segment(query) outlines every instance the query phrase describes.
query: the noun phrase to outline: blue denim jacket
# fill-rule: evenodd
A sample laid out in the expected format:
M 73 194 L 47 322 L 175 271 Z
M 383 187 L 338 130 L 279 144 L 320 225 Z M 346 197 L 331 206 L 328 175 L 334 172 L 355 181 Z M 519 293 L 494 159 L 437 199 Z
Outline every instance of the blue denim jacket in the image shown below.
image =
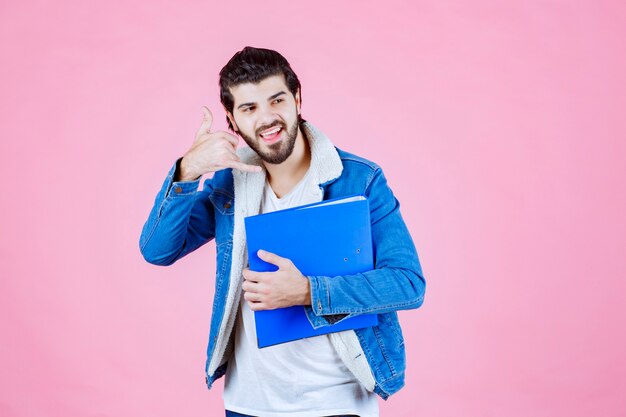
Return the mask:
M 346 366 L 369 391 L 373 391 L 385 400 L 404 386 L 406 364 L 404 342 L 396 311 L 421 307 L 424 298 L 425 282 L 414 243 L 400 213 L 400 204 L 393 194 L 380 167 L 372 162 L 337 148 L 309 122 L 303 122 L 302 128 L 311 150 L 311 170 L 317 186 L 310 190 L 324 200 L 359 194 L 369 199 L 375 270 L 348 276 L 308 276 L 311 290 L 311 305 L 304 308 L 314 328 L 329 325 L 359 314 L 377 313 L 379 321 L 378 326 L 329 334 L 333 345 Z M 267 172 L 249 173 L 230 169 L 220 170 L 204 181 L 203 189 L 198 192 L 199 180 L 184 182 L 173 182 L 179 158 L 168 173 L 142 231 L 139 242 L 141 253 L 148 262 L 157 265 L 170 265 L 215 238 L 217 255 L 215 289 L 205 371 L 208 388 L 225 373 L 233 346 L 232 331 L 241 293 L 241 276 L 245 246 L 244 217 L 259 213 L 262 190 Z M 263 166 L 258 156 L 249 148 L 239 148 L 238 153 L 242 162 Z

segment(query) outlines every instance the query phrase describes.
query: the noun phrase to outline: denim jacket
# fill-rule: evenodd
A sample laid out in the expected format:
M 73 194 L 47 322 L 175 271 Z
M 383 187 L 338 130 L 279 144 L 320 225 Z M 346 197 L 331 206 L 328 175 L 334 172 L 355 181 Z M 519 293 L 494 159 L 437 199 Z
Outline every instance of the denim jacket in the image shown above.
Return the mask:
M 406 361 L 404 342 L 396 311 L 417 308 L 422 305 L 425 291 L 425 281 L 414 244 L 400 213 L 400 204 L 391 191 L 381 168 L 374 163 L 335 147 L 328 138 L 308 121 L 300 125 L 311 149 L 311 172 L 315 180 L 307 192 L 314 193 L 322 200 L 359 194 L 367 197 L 369 201 L 375 266 L 373 270 L 348 276 L 310 276 L 311 305 L 305 306 L 307 317 L 314 328 L 330 325 L 359 314 L 370 313 L 378 314 L 378 326 L 328 334 L 332 343 L 345 365 L 368 391 L 373 391 L 385 400 L 404 386 Z M 199 181 L 173 182 L 179 159 L 170 169 L 143 228 L 139 241 L 140 250 L 146 261 L 156 265 L 170 265 L 215 238 L 217 254 L 215 288 L 205 370 L 208 389 L 225 374 L 234 345 L 233 328 L 240 299 L 245 246 L 244 217 L 259 214 L 266 171 L 251 173 L 229 169 L 220 170 L 204 181 L 202 190 L 198 191 Z M 236 150 L 243 163 L 263 166 L 259 157 L 251 148 L 246 147 Z

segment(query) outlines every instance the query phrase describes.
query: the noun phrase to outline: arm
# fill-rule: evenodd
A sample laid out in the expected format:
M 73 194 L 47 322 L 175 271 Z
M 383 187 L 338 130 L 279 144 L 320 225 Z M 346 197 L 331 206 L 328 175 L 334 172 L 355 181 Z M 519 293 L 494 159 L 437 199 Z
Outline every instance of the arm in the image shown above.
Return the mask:
M 314 328 L 336 323 L 352 316 L 367 313 L 384 313 L 397 310 L 418 308 L 422 305 L 425 291 L 425 281 L 413 241 L 400 213 L 400 205 L 388 185 L 382 170 L 378 168 L 365 192 L 370 204 L 371 224 L 374 253 L 374 270 L 352 275 L 331 277 L 323 276 L 306 276 L 310 283 L 311 305 L 304 307 L 308 318 Z
M 200 176 L 192 181 L 173 181 L 180 176 L 180 162 L 182 158 L 179 158 L 169 172 L 155 200 L 154 204 L 147 220 L 143 227 L 139 241 L 140 251 L 147 262 L 157 265 L 170 265 L 179 259 L 203 245 L 215 237 L 214 208 L 208 197 L 212 190 L 212 183 L 210 179 L 205 180 L 203 191 L 197 192 Z

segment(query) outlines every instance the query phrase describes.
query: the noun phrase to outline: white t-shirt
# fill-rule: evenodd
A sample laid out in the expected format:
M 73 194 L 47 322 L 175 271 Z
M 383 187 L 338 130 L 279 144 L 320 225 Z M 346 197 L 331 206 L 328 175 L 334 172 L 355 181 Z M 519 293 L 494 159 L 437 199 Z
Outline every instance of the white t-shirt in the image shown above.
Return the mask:
M 235 348 L 227 369 L 223 396 L 225 408 L 230 411 L 262 417 L 316 417 L 340 414 L 354 414 L 364 417 L 375 417 L 379 416 L 377 394 L 368 392 L 345 366 L 331 343 L 328 335 L 322 335 L 258 349 L 257 344 L 254 314 L 242 295 L 235 325 Z M 278 198 L 266 180 L 260 213 L 265 213 L 320 201 L 319 193 L 307 193 L 310 177 L 310 169 L 299 183 L 285 196 Z

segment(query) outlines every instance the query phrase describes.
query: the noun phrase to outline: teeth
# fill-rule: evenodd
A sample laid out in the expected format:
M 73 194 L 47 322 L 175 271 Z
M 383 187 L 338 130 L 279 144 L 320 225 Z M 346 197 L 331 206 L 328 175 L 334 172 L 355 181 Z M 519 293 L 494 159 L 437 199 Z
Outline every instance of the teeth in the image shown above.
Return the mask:
M 279 127 L 277 127 L 269 131 L 267 131 L 261 134 L 262 136 L 266 137 L 274 134 L 280 130 L 281 128 Z

